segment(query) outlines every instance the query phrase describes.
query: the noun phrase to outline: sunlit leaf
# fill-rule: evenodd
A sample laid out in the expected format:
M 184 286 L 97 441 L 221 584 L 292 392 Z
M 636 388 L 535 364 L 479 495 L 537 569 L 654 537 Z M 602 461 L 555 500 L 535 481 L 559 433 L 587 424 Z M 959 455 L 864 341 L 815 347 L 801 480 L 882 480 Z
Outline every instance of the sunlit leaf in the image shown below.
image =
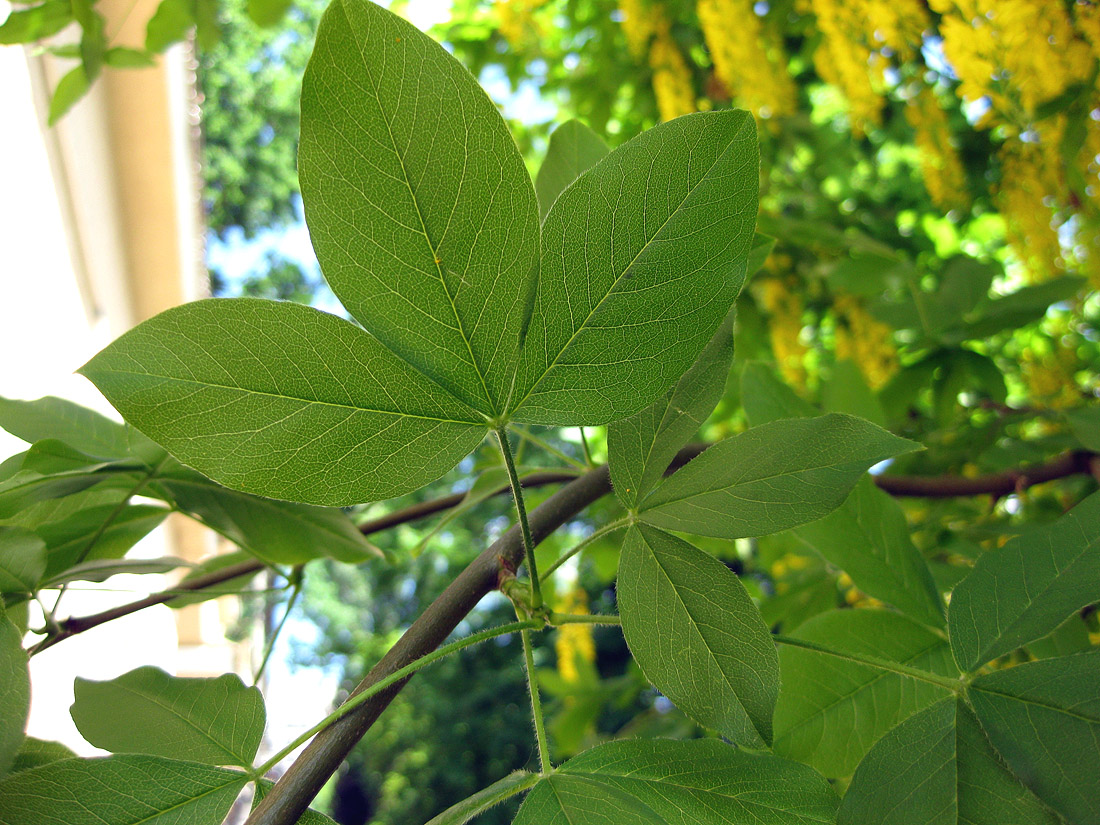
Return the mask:
M 81 734 L 93 745 L 115 753 L 134 753 L 171 757 L 216 765 L 234 765 L 250 769 L 263 733 L 266 717 L 263 699 L 257 688 L 245 686 L 237 675 L 229 674 L 211 678 L 184 678 L 171 676 L 159 668 L 144 666 L 108 681 L 92 681 L 77 677 L 74 686 L 75 700 L 70 712 Z
M 628 529 L 620 560 L 617 590 L 624 636 L 636 661 L 648 679 L 686 714 L 734 742 L 758 749 L 771 742 L 772 716 L 779 689 L 779 665 L 774 643 L 758 611 L 736 575 L 718 560 L 671 534 L 642 525 Z
M 555 129 L 551 134 L 546 154 L 535 180 L 535 189 L 539 205 L 540 217 L 544 219 L 550 208 L 559 195 L 580 176 L 608 154 L 610 150 L 601 137 L 580 121 L 570 120 Z
M 415 26 L 367 0 L 336 0 L 324 13 L 303 83 L 299 173 L 307 223 L 326 280 L 351 314 L 389 349 L 469 405 L 492 418 L 502 413 L 510 388 L 539 248 L 538 213 L 534 190 L 519 152 L 498 110 L 466 68 Z
M 545 424 L 601 424 L 625 417 L 651 404 L 671 386 L 695 360 L 729 310 L 741 288 L 756 215 L 758 160 L 754 121 L 746 112 L 726 110 L 685 116 L 651 129 L 616 149 L 572 185 L 555 202 L 544 222 L 542 255 L 536 297 L 511 404 L 514 420 Z

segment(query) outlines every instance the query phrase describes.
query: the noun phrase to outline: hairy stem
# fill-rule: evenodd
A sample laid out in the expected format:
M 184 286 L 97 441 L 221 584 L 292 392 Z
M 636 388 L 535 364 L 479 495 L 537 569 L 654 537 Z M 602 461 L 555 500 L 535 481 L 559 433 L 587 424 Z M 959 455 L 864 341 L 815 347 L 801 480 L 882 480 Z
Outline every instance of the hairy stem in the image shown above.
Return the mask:
M 537 610 L 542 607 L 543 602 L 532 537 L 522 491 L 516 470 L 506 430 L 500 427 L 496 433 L 508 475 L 518 516 L 526 561 L 532 589 L 531 608 Z
M 606 535 L 629 525 L 630 521 L 627 517 L 608 524 L 598 529 L 558 558 L 541 574 L 541 580 L 545 581 L 556 570 L 571 558 L 591 544 Z
M 546 773 L 552 769 L 545 726 L 538 687 L 534 669 L 533 652 L 530 637 L 530 631 L 525 629 L 521 633 L 524 654 L 525 668 L 527 679 L 540 762 L 541 773 Z

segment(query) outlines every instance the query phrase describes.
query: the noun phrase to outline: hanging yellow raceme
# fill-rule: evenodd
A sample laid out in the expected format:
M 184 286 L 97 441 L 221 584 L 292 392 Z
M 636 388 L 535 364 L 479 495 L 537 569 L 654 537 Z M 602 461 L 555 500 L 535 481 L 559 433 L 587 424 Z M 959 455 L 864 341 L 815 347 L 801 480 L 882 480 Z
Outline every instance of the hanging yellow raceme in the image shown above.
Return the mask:
M 933 202 L 945 212 L 967 206 L 968 200 L 965 170 L 953 143 L 951 130 L 945 113 L 931 89 L 923 88 L 906 104 L 906 118 L 915 131 L 915 142 L 920 154 L 920 167 L 927 191 Z
M 639 60 L 647 56 L 650 40 L 656 30 L 658 22 L 664 20 L 664 14 L 659 5 L 642 0 L 619 0 L 618 6 L 621 17 L 621 26 L 631 54 Z
M 661 120 L 668 121 L 685 114 L 697 111 L 696 98 L 692 83 L 691 73 L 679 48 L 672 37 L 670 24 L 664 17 L 656 25 L 654 35 L 650 45 L 649 62 L 653 73 L 652 82 Z
M 857 364 L 871 388 L 878 390 L 897 372 L 899 366 L 896 346 L 893 339 L 893 332 L 889 326 L 871 316 L 858 298 L 850 295 L 840 295 L 834 301 L 833 309 L 837 317 L 835 332 L 835 351 L 838 359 L 850 359 Z
M 1060 147 L 1060 122 L 1065 118 L 1056 118 L 1046 124 L 1044 130 L 1033 140 L 1008 139 L 1000 149 L 1001 180 L 996 190 L 997 205 L 1006 219 L 1007 238 L 1019 259 L 1026 267 L 1031 281 L 1041 280 L 1064 267 L 1058 230 L 1054 223 L 1054 209 L 1062 199 L 1064 187 L 1062 179 L 1062 159 Z
M 929 0 L 930 7 L 942 15 L 940 27 L 944 52 L 960 80 L 958 95 L 973 102 L 988 97 L 992 112 L 981 125 L 1005 124 L 1025 129 L 1040 105 L 1059 96 L 1070 86 L 1088 78 L 1095 54 L 1086 37 L 1076 31 L 1065 4 L 1054 0 Z
M 591 624 L 565 624 L 558 629 L 555 645 L 558 672 L 564 682 L 574 684 L 579 681 L 578 661 L 595 662 L 595 649 Z M 555 610 L 564 614 L 588 614 L 587 594 L 582 587 L 576 586 L 562 597 Z
M 767 43 L 760 17 L 755 13 L 753 0 L 698 0 L 697 14 L 714 66 L 715 73 L 735 101 L 763 119 L 792 114 L 796 106 L 796 90 L 787 68 L 787 59 L 779 43 Z
M 778 369 L 787 384 L 799 390 L 806 388 L 808 374 L 805 359 L 808 349 L 800 338 L 803 326 L 802 316 L 804 308 L 801 297 L 791 283 L 787 283 L 777 278 L 770 278 L 760 282 L 760 299 L 770 316 L 769 329 L 769 338 Z
M 542 34 L 541 27 L 534 13 L 544 4 L 545 0 L 498 0 L 493 7 L 497 19 L 498 29 L 502 35 L 515 50 L 520 51 L 527 49 L 538 42 Z
M 844 0 L 812 0 L 811 6 L 822 34 L 822 42 L 814 52 L 814 65 L 822 79 L 840 89 L 848 101 L 852 133 L 862 135 L 870 125 L 878 125 L 881 121 L 882 101 L 877 87 L 882 66 L 882 59 L 876 60 L 866 40 L 864 2 L 848 2 Z

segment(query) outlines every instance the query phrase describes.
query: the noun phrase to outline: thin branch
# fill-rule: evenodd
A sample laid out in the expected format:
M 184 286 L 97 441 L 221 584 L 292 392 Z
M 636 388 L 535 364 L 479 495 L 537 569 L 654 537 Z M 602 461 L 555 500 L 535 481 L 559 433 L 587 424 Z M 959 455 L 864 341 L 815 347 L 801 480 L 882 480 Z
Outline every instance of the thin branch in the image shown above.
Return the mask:
M 1065 453 L 1045 463 L 972 478 L 953 476 L 900 476 L 880 475 L 874 477 L 876 484 L 887 493 L 897 497 L 948 498 L 989 494 L 999 497 L 1019 492 L 1034 485 L 1079 474 L 1089 474 L 1091 463 L 1098 455 L 1087 451 L 1075 451 Z
M 1100 482 L 1100 454 L 1084 451 L 1076 451 L 1064 454 L 1044 464 L 967 479 L 954 476 L 875 476 L 874 481 L 882 489 L 893 496 L 938 498 L 983 495 L 1005 496 L 1037 484 L 1081 474 L 1092 474 Z M 194 579 L 148 597 L 91 616 L 70 618 L 59 623 L 59 633 L 44 640 L 30 650 L 32 656 L 59 642 L 111 620 L 125 616 L 151 606 L 168 602 L 177 597 L 216 586 L 232 579 L 261 570 L 265 565 L 257 560 L 250 560 Z M 362 523 L 359 529 L 365 536 L 420 519 L 457 506 L 466 496 L 454 494 L 415 504 Z M 576 480 L 578 476 L 570 471 L 547 471 L 533 474 L 521 480 L 521 487 L 530 488 Z M 683 449 L 671 468 L 680 467 L 709 445 L 693 444 Z M 509 491 L 509 486 L 501 486 L 495 496 Z M 595 472 L 607 472 L 605 466 L 596 468 Z

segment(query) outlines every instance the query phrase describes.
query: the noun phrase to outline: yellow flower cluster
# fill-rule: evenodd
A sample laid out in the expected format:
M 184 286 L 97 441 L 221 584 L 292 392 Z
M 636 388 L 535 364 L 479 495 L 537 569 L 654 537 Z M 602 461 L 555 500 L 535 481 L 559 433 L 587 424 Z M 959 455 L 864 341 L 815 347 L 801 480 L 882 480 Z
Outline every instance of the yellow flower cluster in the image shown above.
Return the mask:
M 664 20 L 664 15 L 660 7 L 656 7 L 647 0 L 619 0 L 618 7 L 622 17 L 621 25 L 631 54 L 638 60 L 647 55 L 650 39 L 654 35 L 658 23 Z
M 786 57 L 778 43 L 766 43 L 761 18 L 754 12 L 752 0 L 698 0 L 697 15 L 714 64 L 715 73 L 734 99 L 764 119 L 794 113 L 796 102 L 795 86 L 786 67 Z
M 888 49 L 903 59 L 913 56 L 918 49 L 929 20 L 920 0 L 811 0 L 810 4 L 824 38 L 814 55 L 815 67 L 822 78 L 842 91 L 849 102 L 851 125 L 854 133 L 862 134 L 868 125 L 881 123 L 883 75 L 889 61 L 884 49 Z
M 870 315 L 858 298 L 848 295 L 836 297 L 833 307 L 838 319 L 835 332 L 836 355 L 840 359 L 851 359 L 859 366 L 870 387 L 875 390 L 884 385 L 897 371 L 899 364 L 891 328 Z
M 837 581 L 838 586 L 844 594 L 845 601 L 853 607 L 881 608 L 885 606 L 883 602 L 873 597 L 868 596 L 855 587 L 854 583 L 850 576 L 846 573 L 841 573 Z
M 555 644 L 558 672 L 562 679 L 568 683 L 575 683 L 579 681 L 578 661 L 595 662 L 595 649 L 591 624 L 566 624 L 559 628 Z M 566 614 L 588 614 L 587 593 L 579 586 L 574 588 L 563 596 L 554 611 Z
M 494 5 L 498 29 L 511 46 L 518 51 L 528 48 L 539 41 L 542 35 L 542 28 L 534 13 L 544 4 L 546 0 L 499 0 Z
M 774 278 L 761 281 L 761 300 L 771 317 L 769 328 L 770 343 L 780 372 L 786 383 L 799 390 L 807 385 L 808 374 L 804 359 L 808 350 L 801 340 L 803 305 L 801 296 L 787 284 Z
M 1007 237 L 1016 254 L 1026 266 L 1032 280 L 1040 280 L 1062 267 L 1060 243 L 1052 208 L 1057 202 L 1062 189 L 1060 139 L 1048 133 L 1062 131 L 1055 125 L 1037 141 L 1007 140 L 1000 150 L 1001 180 L 996 192 L 998 207 L 1006 217 Z
M 915 131 L 915 142 L 920 154 L 921 172 L 929 195 L 934 203 L 945 211 L 965 206 L 968 201 L 965 170 L 953 143 L 950 129 L 945 112 L 930 89 L 922 88 L 918 94 L 908 102 L 905 110 L 907 120 Z
M 671 36 L 670 26 L 666 18 L 658 22 L 650 48 L 649 61 L 653 74 L 652 82 L 661 119 L 665 121 L 696 111 L 695 96 L 692 83 L 691 73 L 678 47 Z
M 864 134 L 868 125 L 878 125 L 881 121 L 882 101 L 877 87 L 883 64 L 880 56 L 874 55 L 867 45 L 865 3 L 842 0 L 812 0 L 812 8 L 824 39 L 814 52 L 814 62 L 818 73 L 826 82 L 839 88 L 848 100 L 852 132 L 858 135 Z
M 1082 392 L 1078 387 L 1074 375 L 1078 366 L 1077 356 L 1073 348 L 1063 347 L 1054 347 L 1038 353 L 1034 347 L 1028 347 L 1021 352 L 1020 357 L 1021 372 L 1032 403 L 1039 407 L 1054 409 L 1064 409 L 1079 405 L 1082 400 Z
M 1065 4 L 1048 0 L 930 0 L 929 7 L 943 15 L 940 28 L 945 53 L 960 80 L 959 94 L 970 101 L 988 97 L 994 110 L 1008 123 L 1027 123 L 1039 105 L 1058 96 L 1069 86 L 1087 77 L 1092 65 L 1093 51 L 1086 38 L 1078 36 Z

